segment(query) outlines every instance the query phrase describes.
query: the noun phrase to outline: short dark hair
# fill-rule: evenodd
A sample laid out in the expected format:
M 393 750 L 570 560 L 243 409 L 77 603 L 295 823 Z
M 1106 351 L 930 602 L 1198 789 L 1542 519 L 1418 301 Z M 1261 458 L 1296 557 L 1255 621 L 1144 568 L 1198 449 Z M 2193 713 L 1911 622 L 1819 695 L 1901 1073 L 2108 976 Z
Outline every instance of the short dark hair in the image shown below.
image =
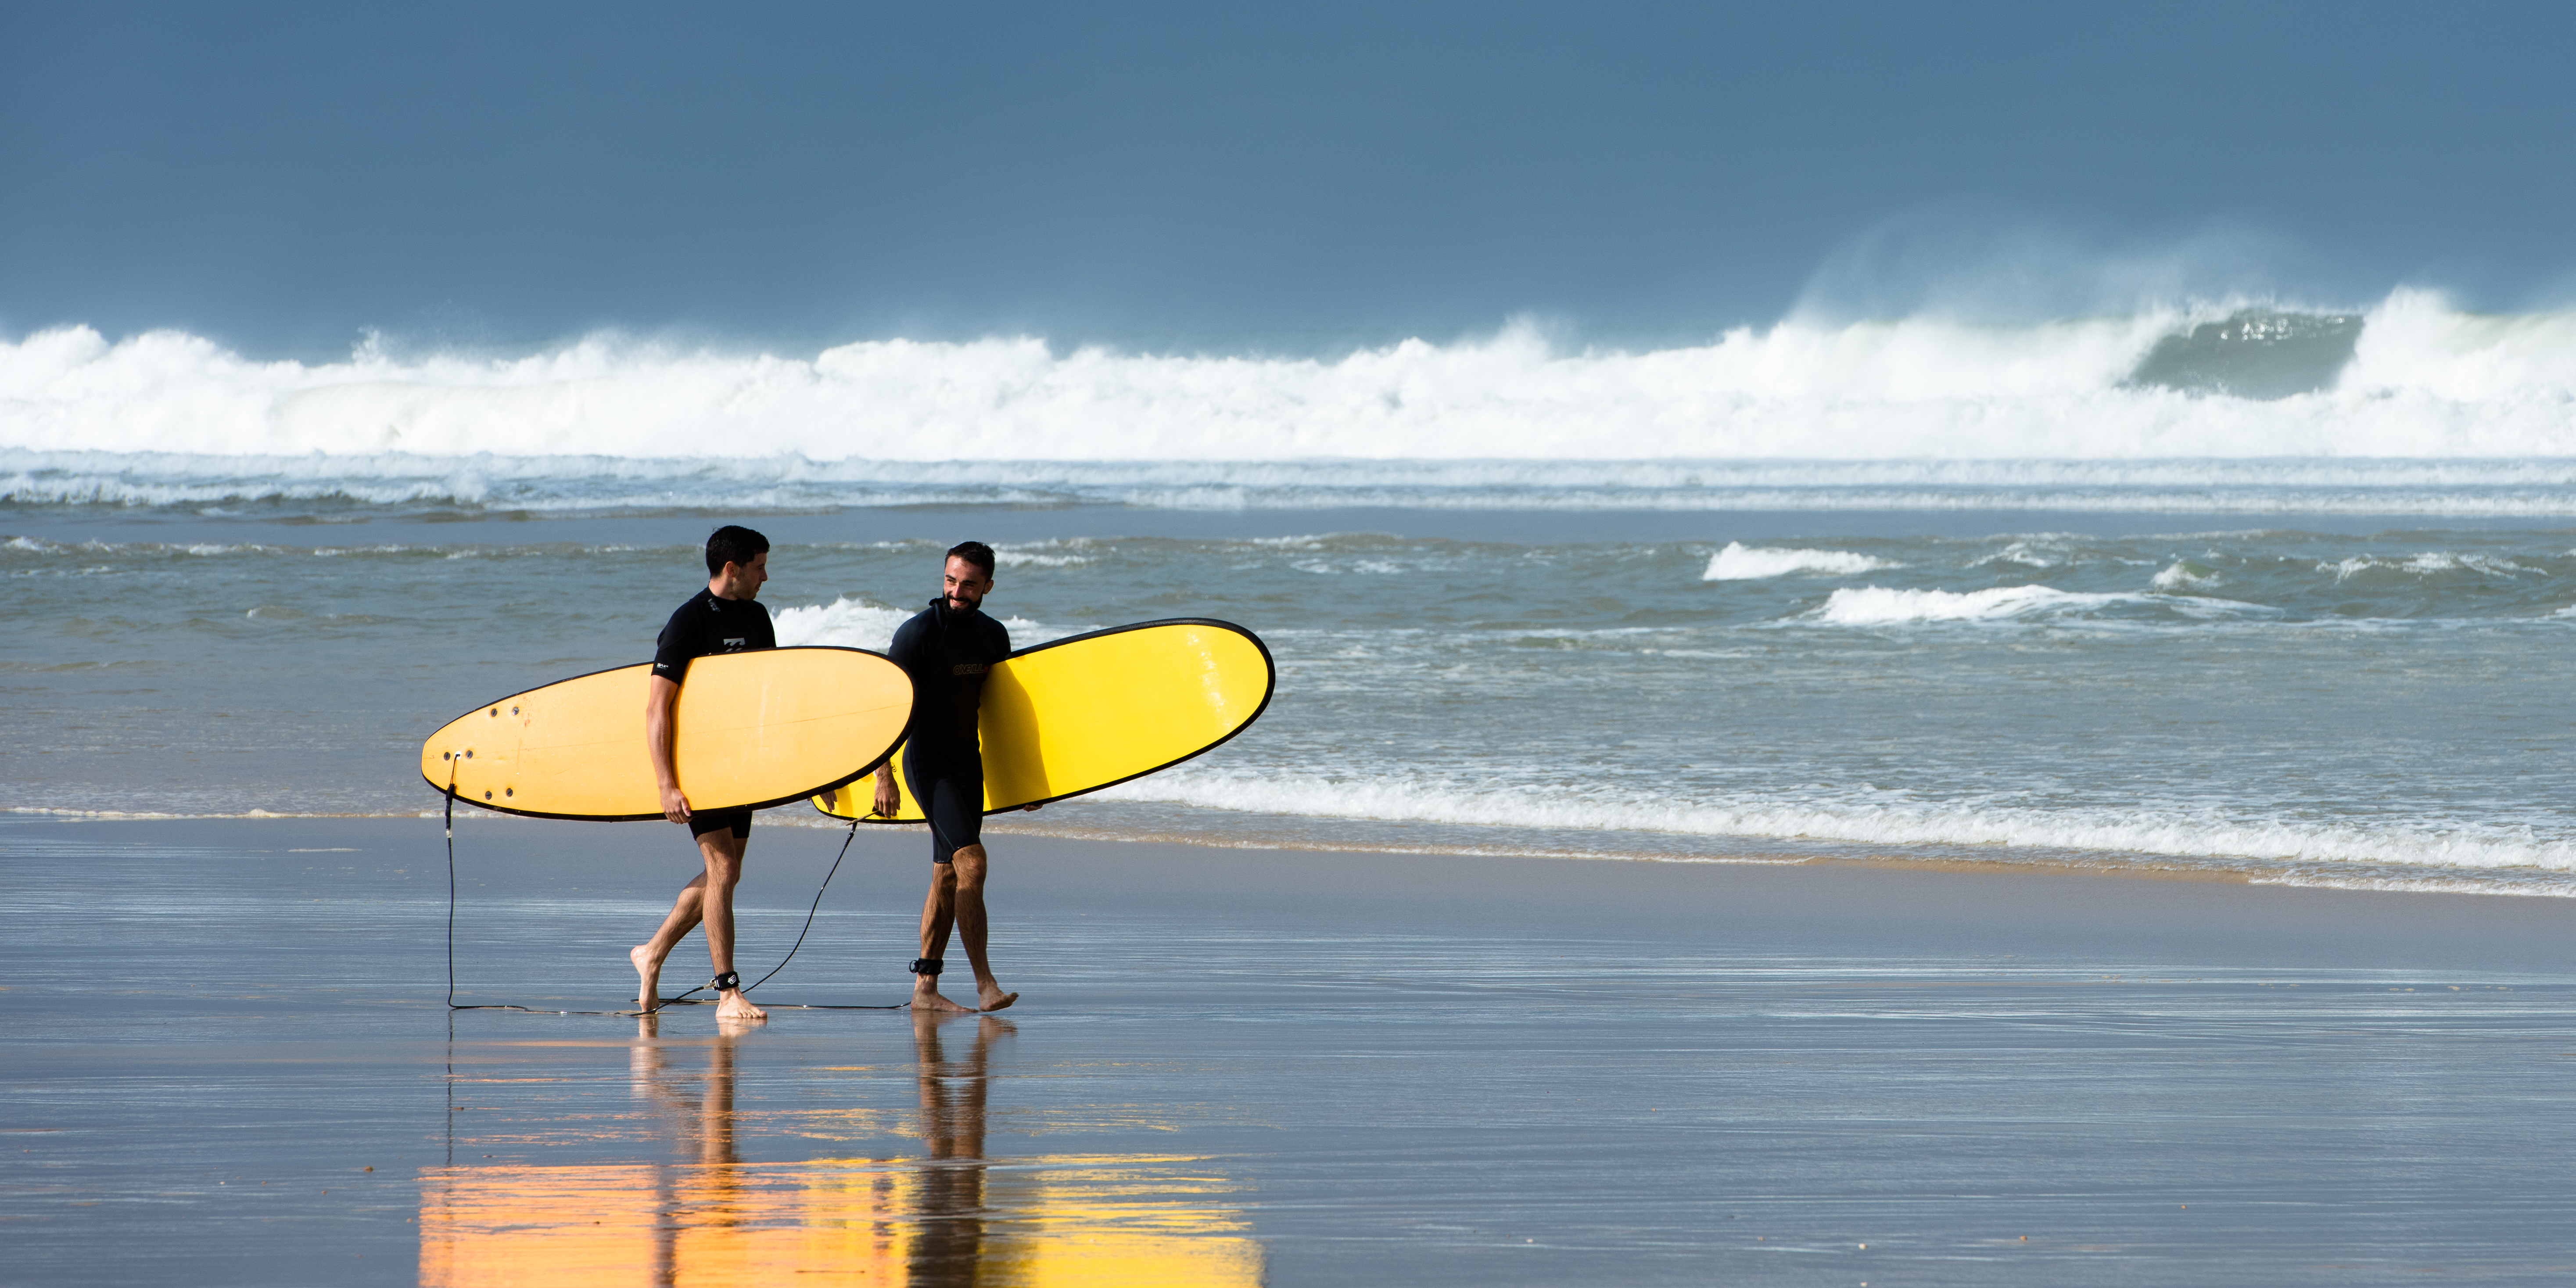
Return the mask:
M 710 535 L 705 544 L 705 558 L 710 576 L 719 575 L 726 564 L 748 565 L 759 555 L 770 550 L 770 543 L 761 533 L 745 527 L 728 525 L 719 528 Z
M 946 557 L 961 559 L 979 567 L 984 571 L 986 579 L 990 580 L 994 573 L 996 557 L 991 547 L 982 542 L 969 540 L 949 549 Z

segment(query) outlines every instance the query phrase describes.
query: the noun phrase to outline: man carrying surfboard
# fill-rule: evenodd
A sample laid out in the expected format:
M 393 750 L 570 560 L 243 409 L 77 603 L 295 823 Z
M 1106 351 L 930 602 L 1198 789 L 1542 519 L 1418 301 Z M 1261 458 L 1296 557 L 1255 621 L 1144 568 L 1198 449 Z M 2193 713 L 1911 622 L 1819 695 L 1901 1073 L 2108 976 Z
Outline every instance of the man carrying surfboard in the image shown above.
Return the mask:
M 679 784 L 674 755 L 674 714 L 690 662 L 700 656 L 775 648 L 772 619 L 755 597 L 767 578 L 768 540 L 756 531 L 730 524 L 713 532 L 705 545 L 708 585 L 672 614 L 659 637 L 648 686 L 646 714 L 647 742 L 665 818 L 689 826 L 699 845 L 704 870 L 683 888 L 663 924 L 650 940 L 629 950 L 639 978 L 638 1009 L 649 1012 L 659 1008 L 658 976 L 665 957 L 690 930 L 703 924 L 719 997 L 718 1019 L 761 1020 L 767 1015 L 743 996 L 733 962 L 734 932 L 733 898 L 742 870 L 752 818 L 750 808 L 694 813 Z
M 979 836 L 985 798 L 979 722 L 982 691 L 989 671 L 1011 653 L 1007 628 L 979 610 L 993 584 L 994 552 L 982 542 L 968 541 L 950 549 L 943 564 L 942 595 L 896 630 L 887 655 L 912 678 L 915 700 L 904 746 L 904 776 L 932 830 L 934 870 L 921 919 L 912 1008 L 925 1011 L 998 1011 L 1018 1000 L 998 985 L 987 961 L 984 888 L 988 857 Z M 978 1005 L 970 1008 L 945 998 L 936 986 L 952 924 L 964 946 L 974 976 Z M 892 818 L 902 804 L 890 763 L 876 770 L 874 812 Z

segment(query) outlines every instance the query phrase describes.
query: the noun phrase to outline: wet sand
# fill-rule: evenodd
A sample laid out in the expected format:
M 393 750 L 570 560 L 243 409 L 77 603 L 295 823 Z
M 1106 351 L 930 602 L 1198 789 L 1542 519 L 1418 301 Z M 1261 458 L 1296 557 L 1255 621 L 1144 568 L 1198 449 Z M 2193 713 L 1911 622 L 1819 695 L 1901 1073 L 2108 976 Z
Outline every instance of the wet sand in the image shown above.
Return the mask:
M 68 821 L 0 818 L 9 889 L 0 1096 L 0 1244 L 13 1281 L 55 1283 L 1270 1283 L 2379 1283 L 2455 1274 L 2533 1280 L 2575 1272 L 2568 1158 L 2576 1156 L 2576 903 L 2554 899 L 2348 892 L 2066 873 L 1265 852 L 996 836 L 996 963 L 1025 1000 L 1002 1017 L 920 1025 L 898 1011 L 778 1011 L 770 1024 L 727 1034 L 704 1007 L 655 1020 L 444 1009 L 446 867 L 433 820 Z M 458 1001 L 615 1009 L 633 982 L 622 961 L 690 871 L 676 828 L 470 819 L 459 821 Z M 755 998 L 851 1005 L 900 1002 L 927 846 L 877 831 L 858 839 L 799 958 Z M 756 832 L 744 898 L 744 970 L 764 972 L 793 939 L 839 834 L 770 826 Z M 693 937 L 664 975 L 675 992 L 705 960 Z

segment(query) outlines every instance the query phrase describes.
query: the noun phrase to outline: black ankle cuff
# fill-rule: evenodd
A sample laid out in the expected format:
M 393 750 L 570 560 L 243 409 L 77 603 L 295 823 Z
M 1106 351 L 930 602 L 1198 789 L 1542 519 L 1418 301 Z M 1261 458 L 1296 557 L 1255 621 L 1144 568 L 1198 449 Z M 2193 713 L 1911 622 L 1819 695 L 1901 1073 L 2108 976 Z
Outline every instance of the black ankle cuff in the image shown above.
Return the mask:
M 911 973 L 922 976 L 936 977 L 941 974 L 944 968 L 944 959 L 934 958 L 917 958 L 912 961 L 910 969 Z
M 738 973 L 729 971 L 715 977 L 711 986 L 718 992 L 737 990 L 740 986 L 740 979 Z

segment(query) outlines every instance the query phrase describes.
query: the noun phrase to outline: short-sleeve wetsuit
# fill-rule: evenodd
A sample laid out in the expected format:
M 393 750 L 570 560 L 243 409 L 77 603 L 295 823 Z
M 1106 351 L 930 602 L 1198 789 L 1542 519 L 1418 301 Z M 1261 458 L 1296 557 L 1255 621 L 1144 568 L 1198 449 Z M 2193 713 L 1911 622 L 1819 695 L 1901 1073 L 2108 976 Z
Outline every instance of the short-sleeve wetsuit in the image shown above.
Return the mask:
M 651 674 L 683 684 L 691 660 L 708 655 L 775 648 L 774 625 L 765 607 L 752 600 L 727 600 L 703 589 L 673 613 L 658 638 Z M 746 808 L 708 812 L 692 810 L 689 824 L 694 836 L 728 828 L 738 837 L 748 838 L 753 811 Z
M 906 780 L 931 825 L 935 863 L 949 863 L 958 848 L 979 844 L 984 799 L 983 770 L 978 729 L 981 693 L 990 668 L 1011 653 L 1006 627 L 977 609 L 953 610 L 942 597 L 897 629 L 888 654 L 913 680 L 914 702 L 903 753 Z

